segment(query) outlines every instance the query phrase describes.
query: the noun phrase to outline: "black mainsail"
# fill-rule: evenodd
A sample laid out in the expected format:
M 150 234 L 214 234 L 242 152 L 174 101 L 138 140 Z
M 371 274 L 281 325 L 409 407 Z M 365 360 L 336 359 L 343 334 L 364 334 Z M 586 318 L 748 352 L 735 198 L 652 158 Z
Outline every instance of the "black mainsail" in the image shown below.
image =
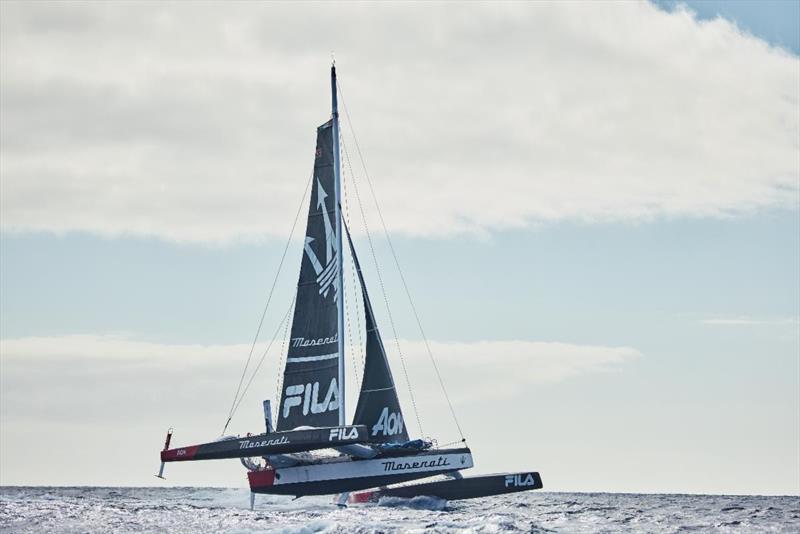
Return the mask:
M 352 241 L 349 231 L 345 226 L 349 247 L 360 284 L 364 306 L 366 329 L 366 351 L 364 372 L 360 392 L 354 417 L 353 425 L 366 425 L 370 442 L 406 442 L 409 438 L 405 426 L 400 404 L 384 347 L 375 319 L 360 265 Z
M 337 234 L 336 184 L 334 166 L 334 119 L 318 127 L 313 180 L 306 232 L 290 340 L 287 356 L 276 430 L 288 430 L 302 426 L 323 427 L 336 425 L 340 423 L 341 397 L 340 355 L 339 308 L 343 297 L 340 293 L 340 243 Z

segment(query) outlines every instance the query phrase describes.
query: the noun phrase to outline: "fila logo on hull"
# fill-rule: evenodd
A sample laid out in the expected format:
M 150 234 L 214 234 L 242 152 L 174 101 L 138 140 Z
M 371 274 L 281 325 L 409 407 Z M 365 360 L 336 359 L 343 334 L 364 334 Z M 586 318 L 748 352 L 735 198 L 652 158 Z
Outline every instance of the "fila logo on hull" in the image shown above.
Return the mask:
M 323 401 L 319 403 L 319 394 L 320 386 L 319 382 L 287 386 L 286 388 L 282 413 L 283 418 L 288 418 L 292 408 L 302 406 L 302 411 L 303 415 L 325 413 L 323 412 L 338 410 L 339 405 L 337 379 L 332 378 Z
M 340 440 L 358 439 L 358 432 L 356 428 L 338 427 L 340 428 L 333 428 L 330 430 L 329 441 Z
M 400 413 L 389 413 L 388 407 L 385 407 L 382 411 L 376 424 L 372 428 L 371 436 L 376 436 L 379 432 L 384 436 L 389 436 L 398 434 L 402 432 L 404 424 L 403 418 Z
M 535 480 L 532 473 L 524 474 L 505 475 L 505 487 L 518 487 L 531 486 L 535 485 Z

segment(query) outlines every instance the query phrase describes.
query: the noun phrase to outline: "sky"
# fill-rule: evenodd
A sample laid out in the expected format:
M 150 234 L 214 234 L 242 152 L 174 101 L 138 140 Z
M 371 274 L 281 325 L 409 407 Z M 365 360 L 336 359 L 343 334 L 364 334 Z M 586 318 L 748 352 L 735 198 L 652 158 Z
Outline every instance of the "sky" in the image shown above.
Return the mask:
M 258 358 L 278 333 L 229 428 L 235 433 L 263 431 L 262 399 L 276 397 L 282 341 L 281 322 L 292 297 L 302 251 L 301 228 L 292 233 L 285 263 L 277 270 L 298 206 L 305 213 L 315 129 L 330 117 L 329 68 L 333 51 L 341 84 L 345 213 L 355 237 L 411 433 L 447 442 L 458 439 L 380 222 L 383 216 L 421 321 L 474 457 L 476 472 L 539 470 L 547 490 L 800 495 L 800 2 L 389 4 L 1 2 L 0 9 L 0 485 L 152 485 L 166 428 L 175 427 L 174 445 L 207 442 L 220 435 L 273 280 L 277 280 L 255 353 Z M 247 486 L 244 471 L 234 460 L 167 465 L 165 485 Z M 349 298 L 348 403 L 351 415 L 359 376 L 358 306 Z

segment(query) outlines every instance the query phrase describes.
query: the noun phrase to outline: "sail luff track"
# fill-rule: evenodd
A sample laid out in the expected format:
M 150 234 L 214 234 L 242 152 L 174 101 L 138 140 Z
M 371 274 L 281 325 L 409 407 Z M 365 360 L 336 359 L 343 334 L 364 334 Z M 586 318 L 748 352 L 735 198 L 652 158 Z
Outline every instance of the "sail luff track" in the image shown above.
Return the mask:
M 337 99 L 337 86 L 335 65 L 331 65 L 331 72 L 333 151 L 333 165 L 335 198 L 334 202 L 335 208 L 337 252 L 338 250 L 337 265 L 338 275 L 336 280 L 339 298 L 337 304 L 337 329 L 339 334 L 338 347 L 339 358 L 338 362 L 339 386 L 339 425 L 344 425 L 346 416 L 345 401 L 345 376 L 344 361 L 345 357 L 344 338 L 344 301 L 345 297 L 343 289 L 343 251 L 341 205 L 341 179 L 339 145 L 339 121 Z

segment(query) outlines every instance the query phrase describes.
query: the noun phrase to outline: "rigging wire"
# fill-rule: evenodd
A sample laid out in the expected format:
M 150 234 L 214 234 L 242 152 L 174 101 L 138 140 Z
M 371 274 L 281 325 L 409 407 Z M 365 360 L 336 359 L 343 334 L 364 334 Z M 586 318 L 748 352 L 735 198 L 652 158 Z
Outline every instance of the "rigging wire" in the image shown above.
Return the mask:
M 353 379 L 356 384 L 360 383 L 358 371 L 356 348 L 353 342 L 353 324 L 354 320 L 351 318 L 351 307 L 355 308 L 352 312 L 353 316 L 358 320 L 357 299 L 357 290 L 354 284 L 348 284 L 344 271 L 345 264 L 343 260 L 341 276 L 343 292 L 346 298 L 344 303 L 345 319 L 345 327 L 347 331 L 347 338 L 348 342 L 350 359 L 353 366 Z M 344 210 L 341 210 L 342 217 L 345 219 L 345 225 L 349 219 L 344 214 Z M 344 255 L 344 249 L 340 252 Z M 357 328 L 360 330 L 360 323 Z M 344 185 L 344 178 L 342 182 Z
M 282 383 L 283 374 L 279 371 L 284 368 L 284 361 L 288 354 L 289 327 L 290 321 L 285 322 L 284 332 L 281 349 L 279 353 L 279 358 L 276 376 L 276 389 L 274 398 L 276 402 L 274 404 L 274 416 L 273 421 L 278 422 L 279 419 Z
M 350 293 L 354 293 L 352 285 L 346 283 L 346 277 L 344 271 L 345 263 L 343 258 L 341 277 L 341 286 L 345 299 L 343 304 L 344 308 L 344 327 L 347 333 L 347 342 L 345 345 L 345 355 L 342 356 L 347 358 L 348 352 L 353 366 L 353 379 L 358 384 L 358 374 L 355 350 L 353 343 L 353 337 L 352 333 L 353 327 L 353 321 L 350 316 L 351 314 L 350 309 L 355 296 Z M 340 210 L 341 216 L 344 217 L 343 211 Z M 340 252 L 344 255 L 344 249 Z M 342 176 L 342 182 L 344 181 Z
M 455 424 L 458 430 L 462 442 L 467 442 L 457 417 L 440 372 L 432 352 L 426 335 L 401 268 L 398 257 L 392 242 L 375 193 L 358 141 L 356 133 L 351 120 L 341 86 L 337 79 L 337 86 L 350 130 L 353 136 L 354 142 L 369 188 L 372 198 L 377 210 L 386 239 L 390 249 L 417 324 L 424 342 L 426 349 Z M 371 248 L 372 250 L 372 241 L 367 232 Z M 348 165 L 350 164 L 348 155 Z M 405 372 L 405 364 L 403 366 Z M 382 289 L 383 284 L 381 280 Z
M 355 178 L 347 149 L 343 139 L 341 139 L 341 146 L 344 151 L 346 160 L 353 180 L 353 188 L 355 192 L 365 229 L 372 257 L 384 300 L 398 353 L 400 356 L 401 364 L 416 420 L 420 431 L 420 435 L 424 435 L 421 420 L 406 365 L 404 356 L 400 346 L 399 339 L 389 304 L 388 299 L 371 236 Z M 352 124 L 348 121 L 352 130 Z
M 287 240 L 274 278 L 268 296 L 267 301 L 262 312 L 252 344 L 230 408 L 227 419 L 224 425 L 221 435 L 224 435 L 227 428 L 231 421 L 240 397 L 241 388 L 254 352 L 260 332 L 263 326 L 264 320 L 273 296 L 276 285 L 290 245 L 303 206 L 313 177 L 313 172 L 309 178 L 294 219 L 289 236 Z
M 353 375 L 355 383 L 359 383 L 360 381 L 358 374 L 358 368 L 357 364 L 356 353 L 353 342 L 352 329 L 352 321 L 350 317 L 350 307 L 346 305 L 345 309 L 346 315 L 346 319 L 348 342 L 350 346 L 350 353 L 354 371 L 354 375 Z M 352 285 L 353 289 L 353 293 L 355 293 L 355 289 Z M 345 287 L 345 292 L 347 286 L 342 286 Z M 358 313 L 355 311 L 354 315 Z M 355 295 L 353 297 L 355 300 Z
M 241 396 L 235 406 L 234 414 L 243 400 L 247 391 L 255 378 L 269 351 L 277 338 L 280 331 L 285 323 L 288 324 L 291 312 L 294 306 L 296 298 L 293 298 L 281 322 L 279 323 L 271 340 L 253 371 L 243 391 Z
M 365 365 L 365 343 L 362 337 L 361 322 L 361 316 L 359 306 L 360 299 L 358 299 L 360 284 L 356 279 L 355 260 L 351 250 L 350 259 L 351 286 L 354 294 L 352 301 L 354 308 L 353 314 L 356 319 L 356 330 L 358 337 L 361 368 L 364 369 Z M 347 184 L 347 180 L 342 180 L 344 203 L 344 208 L 343 212 L 346 224 L 349 228 L 351 222 Z M 355 352 L 353 358 L 354 367 L 356 364 Z M 343 144 L 343 137 L 341 137 L 341 128 L 340 130 L 340 138 Z M 352 338 L 349 345 L 353 348 Z M 354 175 L 350 178 L 354 180 Z

